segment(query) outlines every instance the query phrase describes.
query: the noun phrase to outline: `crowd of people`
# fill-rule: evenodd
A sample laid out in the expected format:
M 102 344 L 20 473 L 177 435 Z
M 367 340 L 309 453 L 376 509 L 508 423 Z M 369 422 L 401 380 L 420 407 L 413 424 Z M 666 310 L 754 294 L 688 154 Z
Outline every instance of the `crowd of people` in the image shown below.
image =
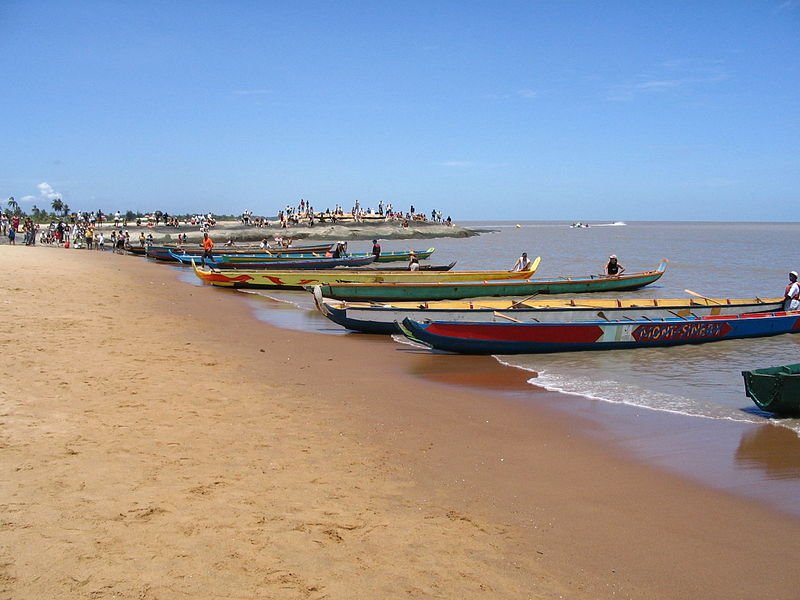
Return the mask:
M 391 203 L 384 205 L 383 201 L 379 201 L 377 208 L 362 206 L 359 200 L 355 201 L 349 212 L 345 212 L 344 207 L 337 203 L 333 209 L 327 208 L 323 211 L 318 211 L 307 201 L 301 199 L 297 206 L 286 205 L 278 214 L 279 227 L 285 228 L 297 225 L 307 225 L 313 227 L 315 223 L 330 223 L 335 224 L 339 222 L 394 221 L 398 222 L 407 227 L 410 221 L 442 223 L 452 227 L 452 220 L 449 215 L 445 220 L 441 211 L 435 209 L 431 211 L 430 218 L 424 213 L 418 212 L 412 204 L 407 212 L 395 210 Z M 245 214 L 242 221 L 253 217 Z

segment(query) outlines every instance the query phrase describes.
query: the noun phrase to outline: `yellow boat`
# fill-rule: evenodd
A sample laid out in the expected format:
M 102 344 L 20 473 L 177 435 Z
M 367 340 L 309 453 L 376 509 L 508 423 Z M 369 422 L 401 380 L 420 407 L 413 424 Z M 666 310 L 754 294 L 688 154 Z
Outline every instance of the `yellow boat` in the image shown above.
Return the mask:
M 319 271 L 307 270 L 219 270 L 211 268 L 200 268 L 194 260 L 192 263 L 195 275 L 204 282 L 222 287 L 269 289 L 303 289 L 308 286 L 345 282 L 352 283 L 417 282 L 421 283 L 442 282 L 523 280 L 532 278 L 540 263 L 542 257 L 537 257 L 532 263 L 530 269 L 522 271 L 421 271 L 331 269 Z

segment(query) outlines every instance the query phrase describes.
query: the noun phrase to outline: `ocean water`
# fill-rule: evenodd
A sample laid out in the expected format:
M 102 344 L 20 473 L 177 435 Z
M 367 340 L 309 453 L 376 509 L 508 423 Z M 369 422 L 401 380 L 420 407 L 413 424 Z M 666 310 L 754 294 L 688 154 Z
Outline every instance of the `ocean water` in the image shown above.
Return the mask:
M 629 222 L 625 224 L 594 224 L 587 228 L 570 228 L 568 223 L 542 222 L 486 222 L 463 223 L 482 232 L 479 236 L 464 239 L 386 240 L 382 244 L 386 250 L 436 247 L 431 263 L 442 264 L 457 260 L 456 270 L 510 268 L 521 252 L 543 257 L 536 278 L 600 273 L 609 255 L 616 254 L 629 273 L 655 268 L 663 257 L 669 260 L 668 270 L 658 283 L 638 291 L 622 293 L 626 297 L 687 297 L 687 289 L 707 297 L 782 297 L 789 270 L 800 270 L 800 257 L 793 260 L 792 241 L 800 238 L 800 223 Z M 529 355 L 496 356 L 501 363 L 532 372 L 531 384 L 601 402 L 627 405 L 702 418 L 758 423 L 771 422 L 800 433 L 800 419 L 777 419 L 757 409 L 744 393 L 741 370 L 800 362 L 800 335 L 786 335 L 775 337 L 663 348 Z M 259 318 L 279 326 L 339 335 L 349 334 L 314 311 L 310 293 L 259 291 L 245 295 Z M 371 242 L 350 241 L 351 251 L 368 250 Z

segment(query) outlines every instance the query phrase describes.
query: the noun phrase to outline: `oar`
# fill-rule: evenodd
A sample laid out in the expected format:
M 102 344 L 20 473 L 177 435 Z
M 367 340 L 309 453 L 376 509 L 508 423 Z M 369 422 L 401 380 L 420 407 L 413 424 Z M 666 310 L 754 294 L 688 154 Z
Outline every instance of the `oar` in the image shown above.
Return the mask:
M 714 299 L 704 296 L 693 291 L 688 289 L 684 289 L 685 292 L 689 294 L 700 298 L 716 304 L 722 305 L 723 303 L 720 302 Z
M 541 293 L 539 292 L 535 292 L 535 293 L 519 301 L 513 302 L 511 306 L 513 308 L 515 308 L 534 298 L 535 297 Z
M 497 311 L 494 311 L 494 316 L 500 317 L 516 323 L 521 323 L 523 322 L 515 318 Z

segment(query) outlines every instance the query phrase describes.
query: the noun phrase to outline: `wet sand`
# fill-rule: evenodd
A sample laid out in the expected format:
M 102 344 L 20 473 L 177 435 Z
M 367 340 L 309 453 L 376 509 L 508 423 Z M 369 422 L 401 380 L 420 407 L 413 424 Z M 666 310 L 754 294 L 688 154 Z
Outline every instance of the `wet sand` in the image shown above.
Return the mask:
M 800 578 L 790 559 L 800 555 L 800 519 L 644 463 L 610 438 L 600 421 L 553 405 L 572 398 L 525 389 L 523 377 L 486 357 L 452 361 L 366 336 L 324 336 L 275 328 L 254 319 L 246 302 L 230 291 L 189 286 L 178 281 L 175 271 L 140 259 L 86 251 L 0 246 L 5 273 L 0 282 L 2 364 L 0 396 L 0 509 L 0 596 L 8 598 L 373 598 L 377 597 L 630 598 L 795 598 Z M 746 451 L 757 462 L 770 454 L 770 440 L 751 439 Z

